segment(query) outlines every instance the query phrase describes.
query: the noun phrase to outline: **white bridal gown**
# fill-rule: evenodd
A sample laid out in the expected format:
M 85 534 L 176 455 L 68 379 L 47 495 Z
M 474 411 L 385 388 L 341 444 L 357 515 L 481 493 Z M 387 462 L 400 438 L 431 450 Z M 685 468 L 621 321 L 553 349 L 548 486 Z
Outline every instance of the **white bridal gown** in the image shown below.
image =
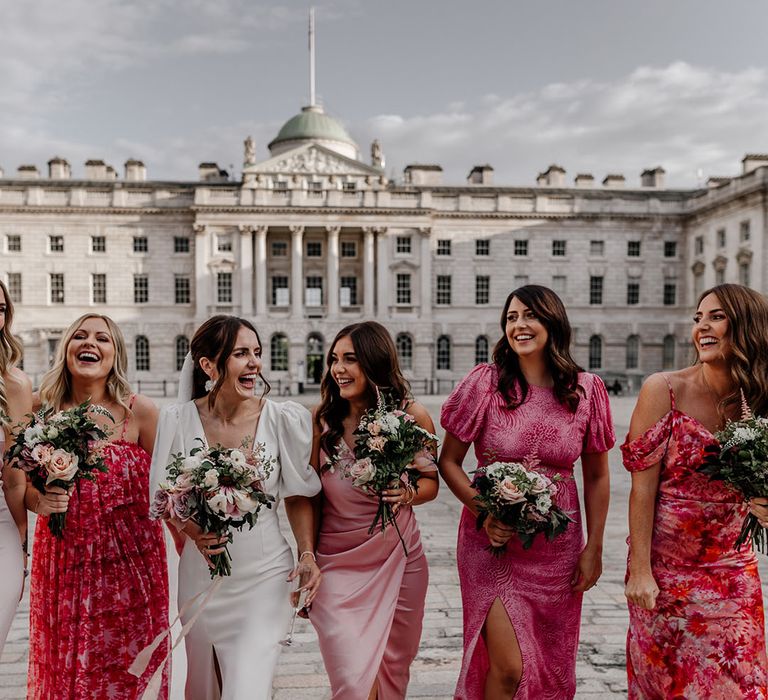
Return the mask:
M 0 567 L 3 573 L 0 579 L 0 653 L 3 647 L 17 608 L 22 589 L 23 579 L 23 557 L 18 529 L 14 521 L 5 499 L 4 493 L 0 488 Z M 5 446 L 5 435 L 2 427 L 0 427 L 0 469 L 3 463 L 2 458 Z M 0 472 L 0 485 L 2 481 Z
M 293 555 L 279 528 L 277 510 L 279 499 L 292 496 L 315 496 L 321 487 L 316 471 L 309 464 L 312 437 L 311 418 L 308 410 L 293 402 L 276 403 L 266 399 L 258 423 L 255 440 L 266 445 L 265 454 L 276 459 L 276 464 L 266 483 L 266 491 L 277 498 L 271 509 L 262 507 L 255 528 L 234 532 L 234 541 L 229 547 L 232 559 L 232 574 L 222 582 L 185 639 L 187 672 L 185 696 L 187 700 L 266 700 L 271 697 L 272 680 L 281 647 L 278 643 L 285 637 L 292 613 L 289 597 L 296 584 L 285 581 L 293 566 Z M 168 406 L 161 412 L 152 463 L 151 488 L 153 492 L 164 478 L 165 469 L 173 453 L 188 453 L 205 437 L 196 404 L 190 402 Z M 212 586 L 209 569 L 195 544 L 186 537 L 178 568 L 178 607 Z M 220 696 L 214 662 L 214 651 L 222 675 L 222 690 Z M 188 620 L 198 606 L 195 602 L 181 619 Z M 169 563 L 176 554 L 169 550 Z M 174 688 L 173 697 L 177 697 L 178 689 Z

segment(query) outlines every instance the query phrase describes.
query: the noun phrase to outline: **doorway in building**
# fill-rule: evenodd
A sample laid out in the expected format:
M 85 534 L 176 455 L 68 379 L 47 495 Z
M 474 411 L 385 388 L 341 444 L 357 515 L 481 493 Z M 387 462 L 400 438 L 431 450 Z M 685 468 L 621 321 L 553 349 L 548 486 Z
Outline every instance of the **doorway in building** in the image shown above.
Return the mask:
M 306 366 L 306 380 L 308 386 L 318 388 L 321 382 L 324 369 L 324 342 L 321 335 L 313 333 L 308 336 L 307 343 Z

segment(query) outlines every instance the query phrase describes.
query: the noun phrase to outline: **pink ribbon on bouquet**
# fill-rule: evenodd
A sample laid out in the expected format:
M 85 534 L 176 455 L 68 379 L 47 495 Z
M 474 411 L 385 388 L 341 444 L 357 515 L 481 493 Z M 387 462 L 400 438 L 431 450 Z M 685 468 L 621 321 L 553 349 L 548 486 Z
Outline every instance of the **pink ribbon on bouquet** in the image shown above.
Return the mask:
M 173 627 L 198 599 L 202 597 L 199 607 L 188 621 L 183 625 L 178 637 L 168 651 L 151 678 L 139 700 L 158 700 L 161 688 L 163 671 L 173 652 L 186 636 L 212 597 L 222 584 L 223 578 L 219 575 L 208 588 L 186 601 L 169 627 L 156 636 L 154 640 L 139 653 L 127 671 L 137 677 L 141 677 L 146 670 L 154 653 L 158 649 L 165 639 L 171 635 Z

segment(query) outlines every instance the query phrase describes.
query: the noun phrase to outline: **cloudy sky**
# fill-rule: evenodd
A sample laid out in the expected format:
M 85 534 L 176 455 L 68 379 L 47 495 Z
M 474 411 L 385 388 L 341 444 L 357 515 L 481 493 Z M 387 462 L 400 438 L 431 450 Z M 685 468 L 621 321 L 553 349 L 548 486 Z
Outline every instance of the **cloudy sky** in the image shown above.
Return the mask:
M 606 172 L 623 172 L 634 185 L 642 169 L 662 164 L 672 185 L 694 186 L 703 176 L 737 174 L 745 152 L 768 152 L 768 53 L 765 42 L 768 2 L 761 0 L 408 0 L 317 0 L 317 92 L 327 111 L 343 121 L 367 158 L 372 137 L 380 138 L 391 174 L 414 162 L 442 164 L 447 182 L 460 183 L 474 164 L 492 163 L 499 184 L 528 185 L 552 162 L 564 166 L 569 176 L 590 171 L 601 180 Z M 120 170 L 126 158 L 142 158 L 152 179 L 196 179 L 197 163 L 210 160 L 239 171 L 244 137 L 252 133 L 261 160 L 280 125 L 308 102 L 307 2 L 245 0 L 0 0 L 0 165 L 9 176 L 20 164 L 33 163 L 43 170 L 48 159 L 57 154 L 71 161 L 77 177 L 88 158 L 102 158 Z

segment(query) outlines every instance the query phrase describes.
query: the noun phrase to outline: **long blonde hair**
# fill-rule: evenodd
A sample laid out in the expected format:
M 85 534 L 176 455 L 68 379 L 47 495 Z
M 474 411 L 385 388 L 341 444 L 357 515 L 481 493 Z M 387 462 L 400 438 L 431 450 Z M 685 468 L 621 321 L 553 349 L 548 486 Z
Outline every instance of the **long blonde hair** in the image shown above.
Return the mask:
M 116 323 L 108 316 L 95 313 L 88 313 L 81 316 L 69 326 L 59 342 L 53 366 L 42 378 L 39 391 L 42 405 L 59 410 L 64 402 L 71 397 L 72 382 L 71 375 L 66 363 L 67 348 L 75 333 L 86 320 L 94 318 L 103 320 L 107 325 L 115 350 L 113 367 L 106 379 L 106 391 L 108 396 L 125 410 L 127 415 L 130 411 L 129 404 L 131 390 L 127 377 L 127 351 L 123 335 Z
M 5 322 L 0 332 L 0 415 L 8 413 L 8 398 L 6 392 L 5 378 L 10 369 L 18 363 L 22 355 L 22 345 L 12 332 L 12 324 L 14 313 L 14 307 L 6 285 L 0 279 L 0 285 L 5 301 L 6 308 L 5 315 Z

